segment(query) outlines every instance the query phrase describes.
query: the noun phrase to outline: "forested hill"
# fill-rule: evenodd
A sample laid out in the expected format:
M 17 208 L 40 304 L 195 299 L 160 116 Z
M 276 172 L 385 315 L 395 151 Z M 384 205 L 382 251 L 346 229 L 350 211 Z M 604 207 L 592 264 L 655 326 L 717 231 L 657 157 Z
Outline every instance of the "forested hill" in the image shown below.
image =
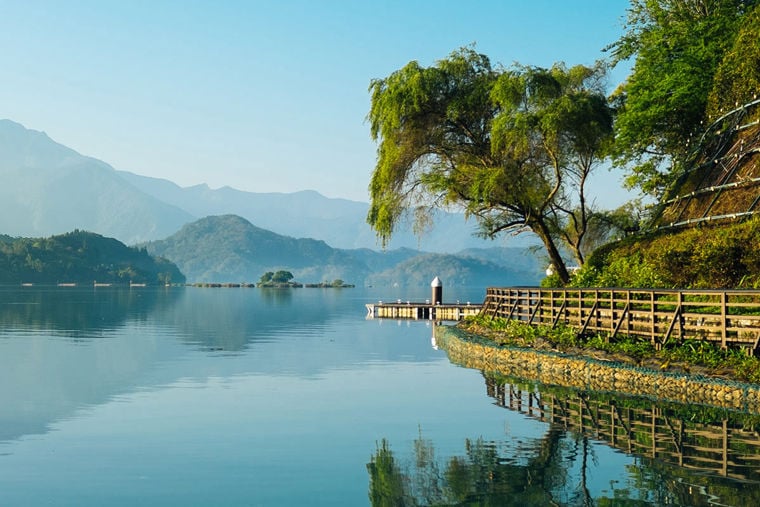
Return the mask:
M 285 270 L 293 274 L 296 280 L 303 283 L 317 283 L 339 279 L 355 285 L 426 285 L 436 276 L 442 276 L 447 285 L 536 284 L 543 270 L 537 259 L 525 249 L 512 249 L 505 253 L 500 249 L 463 251 L 462 255 L 433 255 L 409 249 L 378 252 L 367 249 L 348 250 L 336 249 L 319 240 L 283 236 L 253 225 L 245 219 L 234 215 L 206 217 L 183 227 L 180 231 L 164 240 L 149 242 L 145 246 L 149 252 L 174 261 L 191 282 L 255 282 L 265 273 Z M 487 259 L 502 260 L 501 266 Z
M 185 283 L 185 278 L 176 265 L 164 259 L 151 257 L 145 249 L 130 248 L 117 240 L 88 232 L 76 231 L 47 238 L 12 238 L 8 236 L 0 236 L 0 283 L 7 284 L 34 283 L 46 284 L 63 283 L 103 283 L 126 284 L 131 282 L 148 284 Z
M 323 241 L 306 238 L 296 238 L 280 235 L 255 226 L 243 218 L 235 215 L 208 216 L 186 225 L 178 232 L 163 240 L 150 242 L 145 245 L 148 251 L 152 254 L 171 259 L 192 282 L 205 281 L 256 281 L 265 272 L 286 269 L 294 274 L 300 282 L 317 282 L 339 278 L 348 281 L 356 280 L 357 276 L 365 277 L 368 269 L 343 251 L 332 248 Z

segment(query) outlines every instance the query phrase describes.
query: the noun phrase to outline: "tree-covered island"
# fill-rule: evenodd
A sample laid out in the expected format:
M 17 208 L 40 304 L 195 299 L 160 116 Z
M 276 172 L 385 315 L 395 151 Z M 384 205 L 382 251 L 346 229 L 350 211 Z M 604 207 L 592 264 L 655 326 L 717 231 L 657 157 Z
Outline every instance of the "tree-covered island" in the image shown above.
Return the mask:
M 262 275 L 256 285 L 257 287 L 266 288 L 298 288 L 302 287 L 313 288 L 349 288 L 355 286 L 347 283 L 340 279 L 336 279 L 331 282 L 307 283 L 306 284 L 294 281 L 294 276 L 290 271 L 284 270 L 279 270 L 275 272 L 269 271 Z
M 401 220 L 411 218 L 422 232 L 436 209 L 461 209 L 477 223 L 479 234 L 487 237 L 531 231 L 539 239 L 554 273 L 541 283 L 547 287 L 709 288 L 714 289 L 759 288 L 760 280 L 760 128 L 760 2 L 752 0 L 631 0 L 623 35 L 607 47 L 611 59 L 588 66 L 557 62 L 548 69 L 524 64 L 496 65 L 472 46 L 459 49 L 427 68 L 414 60 L 388 76 L 371 81 L 370 132 L 377 145 L 377 159 L 369 187 L 370 207 L 367 220 L 382 241 L 388 241 Z M 638 190 L 643 197 L 614 210 L 597 209 L 586 187 L 603 165 L 620 172 L 629 188 Z M 616 90 L 607 90 L 606 71 L 626 60 L 634 61 L 630 74 Z M 728 364 L 730 358 L 705 349 L 700 343 L 685 360 Z M 760 369 L 757 361 L 737 359 L 742 378 L 758 381 Z M 632 343 L 622 345 L 640 355 L 645 348 Z M 572 348 L 583 349 L 583 337 L 573 337 Z M 567 336 L 542 337 L 555 345 Z M 663 355 L 659 364 L 668 365 L 676 356 Z

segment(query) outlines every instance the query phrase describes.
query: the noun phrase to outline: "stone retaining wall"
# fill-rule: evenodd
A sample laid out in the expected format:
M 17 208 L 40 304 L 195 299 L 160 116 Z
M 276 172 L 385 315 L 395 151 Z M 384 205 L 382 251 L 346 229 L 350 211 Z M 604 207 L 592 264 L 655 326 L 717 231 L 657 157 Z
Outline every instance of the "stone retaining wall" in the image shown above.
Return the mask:
M 545 384 L 608 392 L 616 392 L 639 396 L 644 396 L 684 403 L 704 404 L 752 413 L 760 414 L 760 385 L 718 380 L 704 377 L 670 373 L 557 353 L 521 348 L 501 346 L 482 338 L 468 334 L 458 328 L 449 326 L 437 326 L 434 331 L 437 345 L 446 351 L 451 361 L 466 367 L 513 376 Z

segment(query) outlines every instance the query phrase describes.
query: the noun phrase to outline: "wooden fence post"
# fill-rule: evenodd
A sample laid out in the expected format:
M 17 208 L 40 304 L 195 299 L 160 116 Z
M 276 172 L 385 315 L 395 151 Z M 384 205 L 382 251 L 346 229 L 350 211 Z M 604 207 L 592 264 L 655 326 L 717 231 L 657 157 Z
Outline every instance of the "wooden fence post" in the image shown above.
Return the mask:
M 727 323 L 726 321 L 727 311 L 726 292 L 722 290 L 721 295 L 721 348 L 726 350 L 727 346 L 726 339 L 727 341 Z
M 657 349 L 655 338 L 656 323 L 655 306 L 655 294 L 653 290 L 650 294 L 650 317 L 651 331 L 650 340 L 652 345 Z

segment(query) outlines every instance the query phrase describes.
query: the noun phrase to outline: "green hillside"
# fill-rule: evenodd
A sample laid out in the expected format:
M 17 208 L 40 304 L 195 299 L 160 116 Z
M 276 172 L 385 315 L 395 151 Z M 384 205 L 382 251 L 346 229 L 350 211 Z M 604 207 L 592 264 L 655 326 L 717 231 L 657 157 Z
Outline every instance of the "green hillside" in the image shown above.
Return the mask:
M 611 47 L 618 60 L 636 57 L 632 72 L 614 95 L 617 105 L 614 163 L 628 170 L 628 182 L 655 199 L 652 205 L 638 214 L 635 235 L 603 246 L 594 252 L 570 284 L 587 286 L 694 288 L 760 288 L 760 261 L 757 254 L 760 244 L 760 98 L 760 42 L 757 36 L 760 25 L 760 3 L 737 0 L 717 0 L 704 9 L 688 8 L 686 3 L 636 2 L 628 12 L 627 34 Z M 545 280 L 544 285 L 560 284 L 556 277 Z
M 574 284 L 583 286 L 662 288 L 713 289 L 760 288 L 760 219 L 755 218 L 745 222 L 711 227 L 692 228 L 674 232 L 670 231 L 621 240 L 596 250 L 587 263 L 574 279 Z
M 183 283 L 185 278 L 176 265 L 164 259 L 151 257 L 145 249 L 130 248 L 115 239 L 88 232 L 76 230 L 72 232 L 47 238 L 11 238 L 4 235 L 0 240 L 0 283 L 9 284 L 32 283 L 48 284 L 59 283 L 104 283 L 127 284 L 131 282 L 148 284 Z
M 164 240 L 150 242 L 145 245 L 149 253 L 173 260 L 191 282 L 252 282 L 258 280 L 262 274 L 269 271 L 288 270 L 301 282 L 318 282 L 340 278 L 352 284 L 357 276 L 365 276 L 368 268 L 344 252 L 330 247 L 324 241 L 283 236 L 255 226 L 237 215 L 223 215 L 207 217 L 186 225 L 181 230 Z
M 526 254 L 526 249 L 510 249 L 504 252 L 500 249 L 470 250 L 461 255 L 435 255 L 407 249 L 378 252 L 366 249 L 348 250 L 336 249 L 319 240 L 283 236 L 255 226 L 243 218 L 233 215 L 207 217 L 187 225 L 175 234 L 164 240 L 147 243 L 144 247 L 152 254 L 166 258 L 177 264 L 190 282 L 256 282 L 264 273 L 284 270 L 294 274 L 294 281 L 306 284 L 328 282 L 338 279 L 350 284 L 383 286 L 398 285 L 427 285 L 434 276 L 444 276 L 448 285 L 487 285 L 536 284 L 540 278 L 537 259 Z

